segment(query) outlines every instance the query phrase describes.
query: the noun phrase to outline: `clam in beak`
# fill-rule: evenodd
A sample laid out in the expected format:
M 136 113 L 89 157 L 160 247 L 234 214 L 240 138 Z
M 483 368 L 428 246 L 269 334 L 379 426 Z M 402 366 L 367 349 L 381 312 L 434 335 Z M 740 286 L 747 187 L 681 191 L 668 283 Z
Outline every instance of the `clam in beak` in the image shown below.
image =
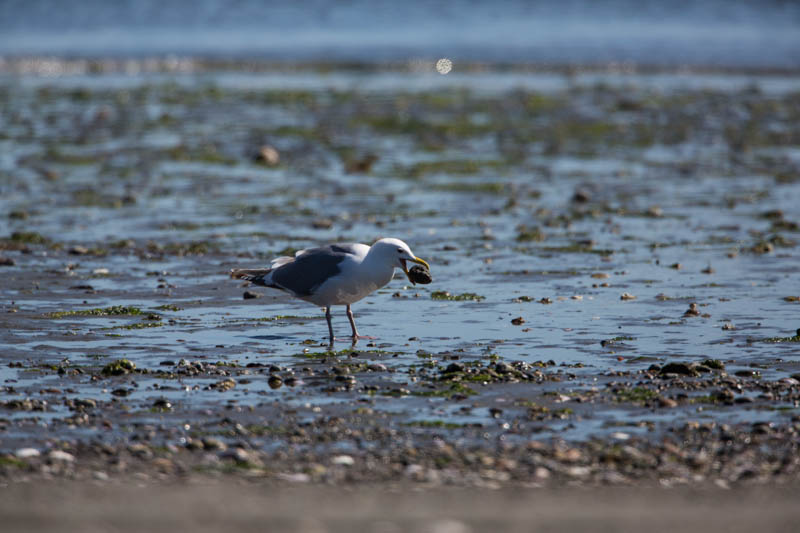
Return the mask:
M 430 265 L 424 260 L 416 257 L 409 259 L 401 259 L 401 263 L 402 269 L 411 283 L 415 285 L 415 283 L 410 276 L 409 271 L 405 262 L 408 261 L 419 264 L 423 266 L 430 271 Z

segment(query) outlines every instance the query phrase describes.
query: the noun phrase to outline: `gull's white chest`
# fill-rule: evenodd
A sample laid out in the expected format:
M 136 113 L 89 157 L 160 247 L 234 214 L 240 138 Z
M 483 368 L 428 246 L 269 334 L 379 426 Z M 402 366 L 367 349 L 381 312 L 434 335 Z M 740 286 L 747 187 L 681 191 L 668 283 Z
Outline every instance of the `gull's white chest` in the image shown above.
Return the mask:
M 343 263 L 340 273 L 320 285 L 314 293 L 308 300 L 320 306 L 339 305 L 349 305 L 362 299 L 376 290 L 388 284 L 392 279 L 394 272 L 394 268 L 385 268 L 377 270 L 370 269 L 368 265 L 358 262 L 348 262 Z

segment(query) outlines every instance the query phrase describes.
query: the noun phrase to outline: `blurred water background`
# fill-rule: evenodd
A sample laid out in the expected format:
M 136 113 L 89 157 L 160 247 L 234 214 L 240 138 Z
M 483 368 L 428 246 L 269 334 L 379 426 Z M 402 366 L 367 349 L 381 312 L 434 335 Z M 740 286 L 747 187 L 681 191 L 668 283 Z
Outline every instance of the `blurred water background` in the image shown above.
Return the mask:
M 315 0 L 273 3 L 254 0 L 142 0 L 133 2 L 32 0 L 3 0 L 0 4 L 0 55 L 7 59 L 22 56 L 86 56 L 111 58 L 174 55 L 194 57 L 310 61 L 396 62 L 417 58 L 451 57 L 460 63 L 472 62 L 600 65 L 617 62 L 661 68 L 683 67 L 737 69 L 798 69 L 800 63 L 800 3 L 788 1 L 713 0 L 702 2 L 641 0 L 566 0 L 479 2 L 470 0 L 424 1 L 354 0 L 346 2 Z

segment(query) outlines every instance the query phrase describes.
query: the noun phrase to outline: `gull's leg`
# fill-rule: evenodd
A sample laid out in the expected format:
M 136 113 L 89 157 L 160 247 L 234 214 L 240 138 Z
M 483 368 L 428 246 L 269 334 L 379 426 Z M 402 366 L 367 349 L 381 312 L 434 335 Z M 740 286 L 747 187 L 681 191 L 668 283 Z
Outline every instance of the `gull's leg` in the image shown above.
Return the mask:
M 352 337 L 354 341 L 358 339 L 358 333 L 354 318 L 350 305 L 346 305 L 346 313 L 350 323 L 352 330 Z
M 331 309 L 328 305 L 325 309 L 325 315 L 329 331 L 329 335 L 330 341 L 329 345 L 331 349 L 333 349 L 334 343 L 334 334 L 332 324 L 331 313 Z
M 356 344 L 359 339 L 365 339 L 374 340 L 376 337 L 364 336 L 359 336 L 356 325 L 354 320 L 354 316 L 350 305 L 346 305 L 346 313 L 350 323 L 352 330 L 352 334 L 353 344 Z

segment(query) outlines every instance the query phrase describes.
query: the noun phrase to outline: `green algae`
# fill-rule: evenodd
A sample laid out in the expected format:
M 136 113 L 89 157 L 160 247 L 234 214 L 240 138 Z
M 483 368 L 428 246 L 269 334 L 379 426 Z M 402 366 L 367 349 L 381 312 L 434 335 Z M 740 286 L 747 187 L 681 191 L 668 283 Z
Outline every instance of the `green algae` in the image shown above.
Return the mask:
M 109 363 L 102 368 L 101 373 L 106 376 L 116 376 L 130 373 L 136 370 L 136 365 L 128 359 L 120 359 Z
M 22 231 L 13 232 L 7 240 L 15 243 L 34 244 L 48 244 L 52 241 L 37 232 Z
M 107 330 L 112 330 L 116 329 L 127 330 L 135 330 L 152 328 L 164 326 L 165 324 L 159 321 L 160 322 L 143 322 L 120 326 L 116 326 L 100 329 Z
M 506 162 L 498 160 L 481 160 L 465 159 L 463 160 L 448 160 L 426 161 L 418 162 L 408 166 L 395 166 L 393 174 L 404 178 L 415 179 L 434 174 L 456 175 L 463 176 L 479 174 L 487 170 L 497 171 L 508 166 Z
M 481 301 L 485 299 L 485 297 L 474 293 L 463 293 L 454 295 L 446 291 L 434 291 L 431 295 L 432 300 L 449 301 Z
M 477 392 L 471 388 L 459 382 L 451 382 L 448 388 L 442 389 L 412 391 L 411 394 L 415 396 L 426 397 L 431 397 L 452 398 L 456 396 L 469 396 L 477 394 Z
M 177 312 L 182 310 L 184 309 L 173 304 L 164 304 L 162 305 L 156 306 L 154 309 L 162 311 L 170 311 Z
M 646 403 L 655 399 L 659 396 L 658 392 L 644 387 L 634 387 L 630 388 L 620 388 L 613 391 L 613 400 L 617 402 L 624 403 L 646 404 Z
M 61 311 L 48 313 L 44 314 L 48 318 L 52 318 L 57 319 L 75 316 L 129 316 L 142 315 L 147 314 L 137 307 L 117 305 L 105 308 L 99 308 L 80 310 Z

